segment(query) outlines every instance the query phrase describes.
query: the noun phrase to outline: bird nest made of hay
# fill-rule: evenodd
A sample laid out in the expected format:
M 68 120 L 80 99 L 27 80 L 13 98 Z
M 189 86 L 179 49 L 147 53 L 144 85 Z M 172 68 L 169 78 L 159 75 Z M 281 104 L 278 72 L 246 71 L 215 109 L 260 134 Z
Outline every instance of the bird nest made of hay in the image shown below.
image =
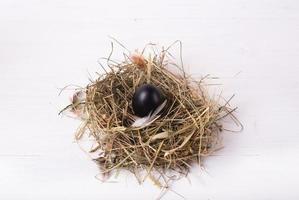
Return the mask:
M 126 56 L 122 62 L 117 62 L 107 59 L 107 67 L 102 69 L 106 72 L 85 87 L 73 95 L 72 102 L 67 108 L 81 118 L 82 124 L 76 135 L 78 141 L 85 135 L 92 138 L 95 143 L 89 152 L 97 155 L 93 160 L 99 165 L 102 174 L 107 175 L 116 170 L 127 169 L 135 175 L 139 182 L 143 182 L 146 178 L 150 178 L 157 186 L 167 186 L 168 172 L 177 172 L 183 175 L 187 175 L 192 164 L 200 162 L 202 158 L 209 155 L 219 147 L 219 134 L 222 130 L 221 119 L 227 116 L 235 117 L 231 113 L 235 110 L 228 107 L 228 102 L 221 105 L 218 100 L 210 98 L 205 88 L 203 79 L 195 80 L 186 74 L 183 67 L 172 63 L 167 49 L 163 49 L 158 53 L 152 52 L 146 56 L 144 52 Z M 139 109 L 144 109 L 147 105 L 143 105 L 133 109 L 135 94 L 138 89 L 146 85 L 156 88 L 161 97 L 160 105 L 144 116 L 137 115 Z

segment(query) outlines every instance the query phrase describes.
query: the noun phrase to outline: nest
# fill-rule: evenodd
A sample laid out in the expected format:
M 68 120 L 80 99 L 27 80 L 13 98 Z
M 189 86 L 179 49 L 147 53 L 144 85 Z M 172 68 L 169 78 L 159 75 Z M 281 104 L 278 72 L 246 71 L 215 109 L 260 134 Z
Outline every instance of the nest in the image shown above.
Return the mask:
M 97 152 L 97 156 L 94 160 L 99 166 L 103 174 L 108 174 L 119 169 L 127 169 L 135 175 L 139 182 L 143 182 L 146 178 L 150 178 L 157 186 L 166 186 L 169 178 L 168 172 L 176 172 L 182 175 L 187 175 L 193 163 L 201 163 L 202 158 L 211 154 L 219 147 L 219 134 L 222 130 L 221 119 L 227 116 L 232 116 L 233 109 L 228 108 L 226 103 L 222 105 L 210 98 L 205 89 L 203 80 L 194 80 L 187 76 L 182 66 L 170 62 L 168 51 L 163 49 L 161 52 L 147 57 L 142 53 L 131 56 L 126 56 L 123 62 L 117 63 L 110 60 L 105 74 L 100 75 L 98 79 L 90 83 L 86 88 L 75 95 L 72 103 L 69 107 L 82 118 L 83 123 L 76 136 L 79 141 L 84 134 L 94 139 L 96 145 L 89 152 Z M 167 98 L 167 102 L 161 113 L 148 125 L 139 127 L 131 126 L 136 119 L 132 107 L 132 98 L 136 88 L 146 83 L 157 86 Z

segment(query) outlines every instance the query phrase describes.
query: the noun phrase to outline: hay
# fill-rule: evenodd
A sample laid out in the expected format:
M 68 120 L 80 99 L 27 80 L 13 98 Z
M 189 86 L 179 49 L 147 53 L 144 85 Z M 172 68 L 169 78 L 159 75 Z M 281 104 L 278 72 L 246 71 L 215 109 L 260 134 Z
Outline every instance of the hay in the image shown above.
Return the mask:
M 167 49 L 153 55 L 147 56 L 140 54 L 125 57 L 124 61 L 120 63 L 113 62 L 108 58 L 109 64 L 105 71 L 107 72 L 91 83 L 83 90 L 74 96 L 72 104 L 67 107 L 81 117 L 83 124 L 76 136 L 77 141 L 86 133 L 95 140 L 97 145 L 89 152 L 99 152 L 98 157 L 94 160 L 99 166 L 103 174 L 107 174 L 118 169 L 126 169 L 134 173 L 139 182 L 143 182 L 146 178 L 150 178 L 155 185 L 167 187 L 169 176 L 167 177 L 168 172 L 173 171 L 183 175 L 187 175 L 192 164 L 196 162 L 200 163 L 202 158 L 211 154 L 219 147 L 219 134 L 222 130 L 221 119 L 227 116 L 232 116 L 233 109 L 227 107 L 228 103 L 222 106 L 216 101 L 209 97 L 203 85 L 203 80 L 193 80 L 187 76 L 183 68 L 170 62 L 169 55 Z M 158 87 L 167 98 L 167 104 L 162 113 L 156 120 L 146 127 L 131 127 L 135 119 L 131 105 L 132 97 L 136 88 L 145 83 L 149 83 Z M 176 72 L 171 71 L 175 68 Z

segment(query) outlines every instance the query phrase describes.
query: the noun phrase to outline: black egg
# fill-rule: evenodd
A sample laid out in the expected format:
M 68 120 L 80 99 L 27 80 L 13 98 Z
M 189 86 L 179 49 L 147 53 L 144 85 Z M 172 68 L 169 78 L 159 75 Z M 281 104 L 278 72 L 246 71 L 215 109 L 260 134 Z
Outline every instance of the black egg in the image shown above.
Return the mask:
M 132 107 L 134 112 L 136 116 L 142 117 L 147 116 L 150 112 L 155 110 L 158 106 L 162 104 L 164 100 L 164 97 L 160 90 L 156 87 L 150 84 L 145 84 L 136 89 L 136 90 L 133 96 L 132 103 Z

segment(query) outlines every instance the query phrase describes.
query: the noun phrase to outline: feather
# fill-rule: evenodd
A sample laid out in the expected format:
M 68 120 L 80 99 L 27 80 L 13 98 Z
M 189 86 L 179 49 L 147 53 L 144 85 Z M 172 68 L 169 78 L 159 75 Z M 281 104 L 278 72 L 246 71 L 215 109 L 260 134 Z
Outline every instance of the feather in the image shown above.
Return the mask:
M 148 115 L 144 117 L 140 118 L 136 118 L 133 124 L 132 123 L 132 127 L 134 127 L 143 128 L 149 125 L 159 118 L 161 116 L 157 114 L 161 113 L 160 112 L 165 106 L 167 102 L 167 100 L 166 100 L 152 112 Z

